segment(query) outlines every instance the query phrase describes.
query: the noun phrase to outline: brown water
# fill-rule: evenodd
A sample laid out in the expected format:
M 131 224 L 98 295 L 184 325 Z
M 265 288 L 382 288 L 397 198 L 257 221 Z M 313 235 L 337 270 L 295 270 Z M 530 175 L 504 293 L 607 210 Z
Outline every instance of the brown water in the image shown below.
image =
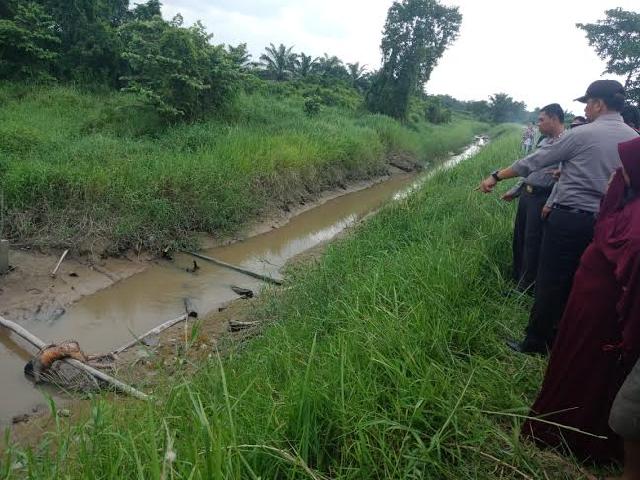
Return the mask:
M 67 309 L 65 314 L 53 321 L 24 321 L 23 326 L 45 341 L 72 339 L 78 340 L 87 353 L 104 353 L 112 350 L 161 323 L 183 313 L 183 297 L 192 298 L 200 313 L 205 313 L 237 297 L 229 285 L 258 289 L 261 282 L 245 275 L 199 260 L 200 270 L 195 274 L 185 271 L 193 262 L 192 256 L 180 254 L 172 262 L 166 261 L 154 265 L 143 272 L 79 301 Z M 328 201 L 295 217 L 285 226 L 231 245 L 208 250 L 202 253 L 278 279 L 282 267 L 292 257 L 329 239 L 394 198 L 401 199 L 417 188 L 430 174 L 419 176 L 407 174 Z M 18 345 L 4 332 L 0 332 L 0 424 L 9 422 L 12 416 L 31 411 L 35 406 L 45 404 L 43 393 L 24 377 L 21 370 L 31 354 Z M 476 153 L 482 142 L 478 142 L 461 154 L 450 158 L 442 167 L 451 166 Z

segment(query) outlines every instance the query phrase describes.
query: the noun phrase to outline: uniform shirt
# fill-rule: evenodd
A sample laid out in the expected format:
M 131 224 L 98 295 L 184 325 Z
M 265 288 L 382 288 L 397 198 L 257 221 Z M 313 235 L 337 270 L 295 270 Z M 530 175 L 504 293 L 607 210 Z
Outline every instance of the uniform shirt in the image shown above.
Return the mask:
M 550 166 L 539 169 L 530 173 L 524 180 L 525 183 L 532 186 L 542 188 L 551 188 L 556 184 L 556 180 L 550 171 L 558 168 L 558 163 Z M 538 148 L 543 148 L 556 142 L 562 135 L 556 138 L 544 138 L 540 143 Z
M 554 202 L 566 206 L 592 212 L 598 212 L 601 199 L 606 190 L 611 173 L 621 165 L 618 150 L 618 144 L 635 138 L 638 134 L 623 122 L 621 115 L 617 113 L 608 113 L 600 116 L 591 123 L 565 133 L 558 141 L 537 150 L 526 157 L 515 162 L 511 168 L 520 176 L 525 177 L 538 170 L 561 163 L 562 173 L 556 187 Z
M 521 180 L 510 189 L 507 193 L 508 194 L 515 198 L 521 195 L 523 189 L 525 184 L 541 188 L 549 189 L 553 187 L 555 188 L 556 180 L 549 171 L 558 168 L 558 165 L 546 168 L 533 172 L 524 179 Z M 555 138 L 543 137 L 538 143 L 537 148 L 542 148 L 557 141 L 564 133 L 564 132 Z

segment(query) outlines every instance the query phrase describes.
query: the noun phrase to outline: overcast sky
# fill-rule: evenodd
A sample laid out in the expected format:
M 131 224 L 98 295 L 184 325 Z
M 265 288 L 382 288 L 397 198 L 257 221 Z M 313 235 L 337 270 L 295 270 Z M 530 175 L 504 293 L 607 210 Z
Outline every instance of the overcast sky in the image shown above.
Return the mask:
M 576 22 L 588 23 L 604 17 L 604 10 L 618 7 L 638 11 L 640 2 L 634 0 L 440 0 L 446 5 L 459 6 L 464 18 L 459 38 L 445 53 L 427 85 L 427 92 L 434 94 L 448 94 L 462 100 L 485 99 L 491 94 L 504 91 L 518 100 L 525 101 L 530 109 L 554 102 L 575 113 L 582 112 L 582 105 L 571 100 L 582 95 L 590 82 L 600 77 L 605 65 L 588 45 L 583 32 L 575 27 Z M 236 44 L 246 42 L 255 60 L 269 43 L 295 45 L 295 51 L 317 56 L 328 53 L 351 63 L 358 61 L 376 69 L 380 63 L 379 45 L 386 14 L 393 0 L 164 0 L 163 13 L 166 19 L 180 12 L 188 25 L 200 19 L 213 34 L 215 43 Z

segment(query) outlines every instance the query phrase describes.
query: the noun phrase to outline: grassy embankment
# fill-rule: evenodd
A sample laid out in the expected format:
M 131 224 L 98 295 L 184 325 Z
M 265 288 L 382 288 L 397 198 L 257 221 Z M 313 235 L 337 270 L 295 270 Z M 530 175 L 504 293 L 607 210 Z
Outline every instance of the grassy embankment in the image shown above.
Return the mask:
M 518 135 L 508 135 L 495 141 L 476 157 L 450 171 L 438 173 L 416 194 L 383 210 L 351 236 L 334 244 L 314 268 L 293 269 L 290 290 L 266 300 L 255 316 L 273 322 L 261 336 L 221 360 L 213 358 L 191 374 L 171 373 L 168 385 L 155 391 L 159 404 L 96 402 L 87 421 L 48 436 L 39 449 L 20 454 L 16 449 L 0 463 L 5 478 L 71 478 L 148 479 L 279 478 L 350 479 L 375 478 L 419 479 L 574 478 L 568 465 L 518 440 L 519 416 L 526 414 L 540 381 L 544 360 L 513 354 L 502 344 L 505 336 L 518 335 L 525 321 L 528 300 L 501 296 L 507 286 L 512 208 L 496 198 L 472 191 L 478 180 L 495 166 L 505 164 L 518 154 Z M 27 467 L 11 471 L 9 465 L 17 460 Z
M 22 243 L 87 250 L 157 249 L 185 239 L 192 232 L 201 231 L 224 235 L 235 231 L 268 208 L 280 207 L 314 197 L 319 191 L 355 180 L 377 176 L 385 172 L 389 154 L 403 153 L 420 162 L 430 161 L 466 144 L 485 125 L 460 118 L 450 125 L 436 126 L 422 123 L 409 128 L 388 118 L 339 108 L 327 108 L 311 119 L 303 111 L 303 97 L 269 97 L 264 94 L 243 95 L 223 118 L 196 124 L 162 128 L 155 117 L 128 108 L 135 99 L 122 93 L 91 94 L 65 87 L 24 87 L 7 84 L 0 86 L 0 188 L 4 193 L 7 211 L 4 234 Z

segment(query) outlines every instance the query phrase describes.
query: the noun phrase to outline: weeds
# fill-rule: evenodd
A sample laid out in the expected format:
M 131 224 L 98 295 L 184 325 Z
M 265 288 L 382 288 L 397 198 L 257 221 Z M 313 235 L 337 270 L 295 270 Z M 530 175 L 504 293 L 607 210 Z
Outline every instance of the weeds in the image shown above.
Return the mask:
M 188 244 L 194 231 L 228 236 L 270 208 L 278 208 L 308 198 L 322 190 L 354 180 L 379 176 L 387 170 L 386 156 L 391 152 L 404 152 L 421 161 L 432 160 L 466 144 L 484 125 L 465 119 L 441 128 L 419 123 L 410 129 L 387 117 L 359 114 L 341 107 L 326 107 L 311 118 L 304 113 L 302 97 L 272 98 L 260 93 L 240 97 L 230 118 L 210 120 L 195 124 L 163 127 L 152 110 L 131 109 L 135 99 L 121 93 L 87 93 L 67 87 L 23 87 L 7 84 L 0 87 L 0 188 L 6 199 L 8 237 L 33 245 L 112 253 L 129 248 L 158 250 L 172 244 Z

